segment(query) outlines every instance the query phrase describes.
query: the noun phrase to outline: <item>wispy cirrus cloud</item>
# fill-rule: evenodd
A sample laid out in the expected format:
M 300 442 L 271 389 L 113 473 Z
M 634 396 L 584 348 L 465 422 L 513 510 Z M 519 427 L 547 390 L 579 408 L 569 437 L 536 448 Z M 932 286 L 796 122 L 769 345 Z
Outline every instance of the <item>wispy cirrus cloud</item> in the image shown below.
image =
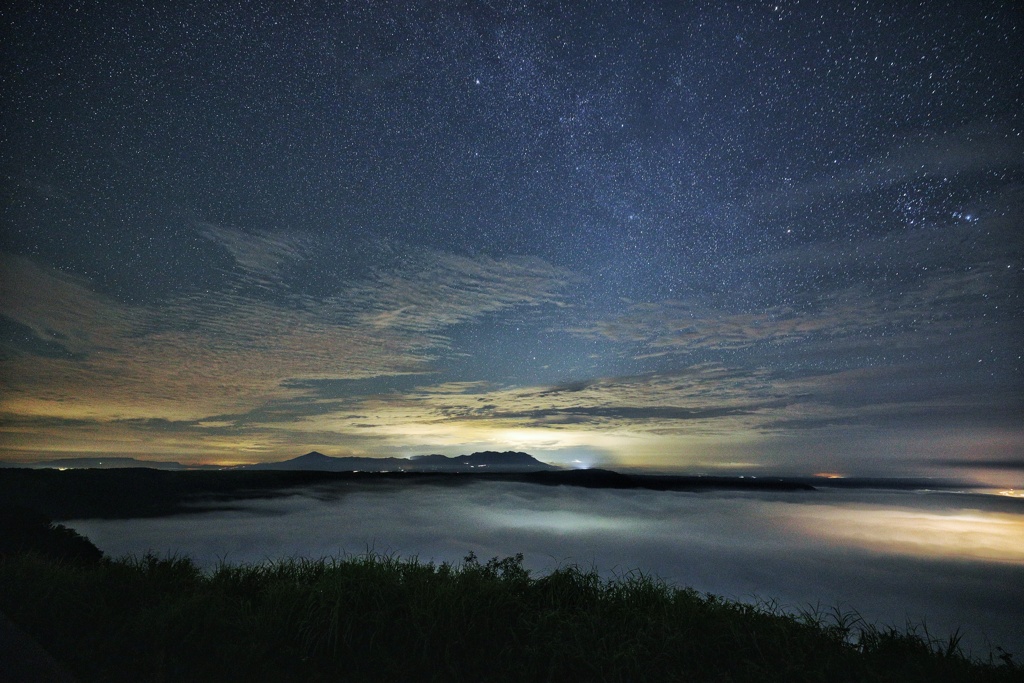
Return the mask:
M 664 434 L 703 435 L 753 429 L 767 417 L 761 414 L 784 402 L 761 373 L 740 372 L 706 364 L 660 375 L 602 378 L 567 386 L 502 387 L 478 382 L 425 385 L 397 394 L 360 396 L 342 400 L 324 400 L 317 414 L 293 415 L 259 425 L 263 428 L 343 436 L 347 439 L 375 439 L 381 448 L 408 447 L 411 443 L 425 449 L 474 444 L 496 447 L 520 446 L 548 450 L 585 446 L 601 451 L 621 453 L 638 439 Z
M 345 292 L 337 303 L 353 310 L 358 320 L 372 328 L 384 331 L 431 332 L 468 321 L 489 313 L 521 306 L 563 305 L 562 290 L 576 277 L 568 271 L 555 267 L 537 258 L 522 257 L 499 260 L 484 256 L 472 257 L 449 254 L 420 252 L 403 270 L 378 272 L 370 279 Z
M 385 394 L 361 394 L 342 399 L 321 398 L 313 409 L 307 402 L 279 407 L 281 412 L 240 418 L 248 425 L 286 441 L 288 435 L 308 443 L 326 444 L 325 449 L 404 455 L 432 452 L 455 454 L 483 448 L 518 448 L 553 462 L 589 461 L 623 464 L 638 460 L 664 467 L 704 468 L 737 467 L 756 470 L 758 461 L 796 466 L 826 459 L 837 469 L 868 472 L 889 461 L 891 438 L 878 440 L 879 433 L 932 433 L 947 436 L 935 452 L 952 452 L 961 438 L 983 438 L 1013 423 L 1021 403 L 988 396 L 983 382 L 971 389 L 954 379 L 924 372 L 914 363 L 842 370 L 813 369 L 793 370 L 725 366 L 707 363 L 661 373 L 602 378 L 551 386 L 503 386 L 480 382 L 446 382 Z M 839 430 L 849 442 L 863 444 L 857 453 L 837 452 L 833 457 L 828 445 Z
M 7 277 L 2 313 L 41 335 L 58 336 L 64 346 L 78 354 L 76 358 L 43 358 L 18 352 L 5 363 L 7 389 L 0 410 L 11 413 L 106 419 L 163 417 L 170 419 L 192 419 L 207 415 L 244 410 L 272 396 L 286 396 L 295 392 L 280 385 L 289 377 L 356 376 L 420 371 L 429 357 L 423 350 L 429 344 L 412 338 L 384 345 L 369 330 L 332 324 L 316 310 L 286 308 L 250 297 L 230 294 L 188 295 L 157 306 L 129 306 L 92 292 L 85 282 L 73 280 L 16 257 L 5 257 Z
M 237 269 L 237 274 L 252 282 L 265 285 L 281 285 L 282 275 L 290 264 L 299 262 L 311 256 L 315 250 L 315 242 L 309 234 L 264 231 L 252 233 L 208 222 L 200 222 L 195 228 L 203 236 L 226 249 L 232 258 Z
M 959 175 L 1018 169 L 1024 166 L 1024 143 L 1014 126 L 1004 122 L 978 122 L 955 129 L 938 132 L 923 130 L 888 147 L 881 148 L 868 158 L 852 164 L 837 165 L 834 171 L 809 182 L 785 186 L 753 197 L 748 204 L 752 210 L 769 211 L 832 200 L 850 194 L 876 191 L 904 183 L 933 179 L 948 179 Z
M 960 348 L 981 331 L 996 332 L 995 324 L 1019 328 L 1022 310 L 1018 296 L 1019 269 L 1024 267 L 1024 247 L 1015 218 L 1024 207 L 1024 193 L 1005 192 L 982 207 L 984 232 L 956 217 L 927 227 L 911 226 L 882 234 L 825 243 L 792 244 L 784 248 L 721 263 L 718 270 L 724 278 L 739 272 L 763 282 L 759 303 L 740 299 L 730 300 L 696 287 L 692 293 L 670 299 L 630 302 L 624 309 L 595 317 L 568 330 L 583 339 L 609 341 L 620 345 L 621 352 L 641 358 L 696 352 L 731 352 L 758 346 L 767 365 L 789 349 L 813 354 L 817 348 L 836 351 L 882 337 L 889 348 L 912 347 L 926 351 L 939 338 Z
M 128 305 L 95 292 L 87 280 L 65 275 L 23 257 L 2 254 L 4 274 L 0 313 L 45 343 L 9 348 L 3 364 L 5 391 L 0 410 L 9 416 L 113 421 L 135 419 L 161 419 L 183 424 L 212 416 L 244 414 L 270 402 L 295 400 L 308 393 L 302 381 L 333 379 L 350 380 L 428 372 L 447 343 L 445 328 L 499 310 L 556 304 L 569 274 L 536 259 L 501 260 L 434 253 L 391 264 L 364 278 L 339 278 L 325 287 L 330 293 L 318 296 L 290 286 L 286 272 L 314 254 L 322 261 L 329 245 L 317 244 L 312 238 L 263 235 L 250 238 L 236 231 L 205 225 L 204 234 L 225 246 L 235 259 L 238 270 L 219 291 L 187 291 L 152 305 Z M 67 354 L 30 353 L 58 342 Z
M 759 345 L 772 345 L 777 348 L 799 344 L 828 345 L 835 350 L 837 343 L 859 343 L 867 334 L 884 328 L 892 330 L 888 344 L 920 345 L 922 334 L 945 335 L 968 332 L 975 323 L 958 308 L 970 305 L 989 288 L 992 272 L 977 271 L 934 278 L 918 290 L 895 293 L 891 296 L 878 296 L 867 286 L 853 286 L 822 294 L 799 305 L 779 305 L 752 311 L 718 308 L 700 299 L 675 299 L 631 304 L 622 312 L 570 330 L 573 334 L 589 340 L 605 340 L 629 346 L 627 351 L 639 358 L 699 351 L 736 351 Z

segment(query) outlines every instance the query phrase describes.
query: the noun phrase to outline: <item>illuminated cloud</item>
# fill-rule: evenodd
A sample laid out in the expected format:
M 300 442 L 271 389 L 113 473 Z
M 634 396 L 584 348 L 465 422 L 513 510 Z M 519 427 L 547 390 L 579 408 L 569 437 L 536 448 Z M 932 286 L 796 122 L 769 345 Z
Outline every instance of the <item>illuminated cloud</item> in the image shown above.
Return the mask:
M 360 322 L 384 335 L 395 333 L 427 333 L 472 320 L 482 315 L 523 306 L 535 306 L 562 303 L 562 289 L 575 278 L 568 271 L 554 267 L 536 258 L 514 258 L 498 260 L 487 257 L 469 257 L 438 253 L 418 254 L 403 271 L 378 273 L 373 279 L 345 292 L 343 300 L 336 301 L 337 305 L 351 308 Z
M 205 232 L 230 245 L 243 274 L 219 292 L 187 292 L 155 305 L 131 306 L 94 292 L 87 281 L 66 276 L 21 257 L 3 255 L 4 278 L 0 313 L 45 343 L 68 353 L 12 351 L 4 362 L 5 393 L 0 408 L 8 416 L 115 422 L 133 419 L 159 419 L 182 423 L 251 411 L 269 402 L 295 399 L 303 395 L 302 381 L 370 378 L 429 372 L 438 351 L 446 346 L 445 328 L 494 311 L 554 303 L 568 275 L 536 259 L 503 260 L 428 254 L 403 271 L 378 272 L 368 280 L 339 285 L 337 293 L 319 298 L 295 293 L 280 274 L 304 253 L 295 240 L 258 237 L 248 242 L 233 231 L 204 226 Z M 255 277 L 261 286 L 254 291 L 247 287 Z
M 306 405 L 281 406 L 281 413 L 251 417 L 253 427 L 292 434 L 314 441 L 323 440 L 347 444 L 375 444 L 378 450 L 408 454 L 435 450 L 451 453 L 472 448 L 521 448 L 559 462 L 581 454 L 616 460 L 667 445 L 666 438 L 749 434 L 773 414 L 773 409 L 783 403 L 762 377 L 744 375 L 713 366 L 697 366 L 672 375 L 610 378 L 566 386 L 500 387 L 477 382 L 422 385 L 400 393 L 317 400 L 315 412 Z M 678 444 L 669 452 L 678 454 Z
M 836 506 L 808 506 L 801 510 L 802 514 L 784 522 L 803 533 L 834 543 L 842 543 L 872 550 L 905 555 L 1005 562 L 1019 565 L 1024 564 L 1024 546 L 1019 542 L 1024 536 L 1024 520 L 1020 514 L 1001 513 L 976 510 L 951 510 L 947 511 L 903 510 L 871 505 L 855 504 Z
M 270 286 L 281 286 L 282 276 L 291 265 L 305 260 L 315 253 L 315 242 L 311 236 L 302 234 L 295 235 L 279 232 L 275 233 L 266 231 L 254 234 L 210 223 L 201 223 L 196 226 L 198 232 L 206 238 L 223 246 L 229 253 L 235 264 L 238 273 L 246 280 L 259 285 Z

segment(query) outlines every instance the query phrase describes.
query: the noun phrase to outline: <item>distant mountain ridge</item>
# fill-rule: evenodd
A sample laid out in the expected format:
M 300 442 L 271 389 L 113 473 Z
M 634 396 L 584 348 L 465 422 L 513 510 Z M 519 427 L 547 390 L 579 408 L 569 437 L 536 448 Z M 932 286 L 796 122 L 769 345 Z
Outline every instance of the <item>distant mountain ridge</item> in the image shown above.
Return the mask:
M 23 463 L 0 462 L 0 467 L 9 468 L 19 468 L 92 469 L 145 468 L 167 470 L 181 470 L 198 469 L 217 470 L 226 468 L 214 465 L 188 465 L 173 461 L 159 461 L 143 460 L 131 457 L 85 457 L 81 458 L 64 458 Z
M 539 461 L 527 453 L 510 451 L 503 452 L 487 451 L 452 457 L 436 454 L 413 456 L 409 458 L 386 457 L 382 458 L 351 456 L 328 456 L 316 451 L 283 461 L 224 467 L 213 465 L 190 465 L 169 461 L 151 461 L 128 457 L 105 457 L 67 458 L 27 463 L 0 463 L 0 467 L 80 469 L 148 468 L 166 470 L 260 470 L 350 472 L 354 471 L 375 472 L 526 472 L 558 470 L 562 468 Z
M 436 454 L 413 456 L 409 458 L 398 458 L 392 457 L 380 458 L 353 456 L 329 456 L 313 451 L 304 455 L 284 461 L 241 466 L 239 469 L 258 470 L 303 470 L 340 472 L 349 471 L 367 471 L 372 472 L 395 471 L 420 472 L 522 472 L 556 470 L 561 468 L 539 461 L 527 453 L 511 451 L 501 452 L 487 451 L 453 457 Z

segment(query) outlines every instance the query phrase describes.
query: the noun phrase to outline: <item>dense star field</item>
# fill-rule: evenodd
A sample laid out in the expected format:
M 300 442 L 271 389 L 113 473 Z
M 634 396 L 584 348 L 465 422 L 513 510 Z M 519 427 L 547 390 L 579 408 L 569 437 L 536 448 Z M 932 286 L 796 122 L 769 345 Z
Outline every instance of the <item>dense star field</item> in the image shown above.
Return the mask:
M 1024 15 L 1016 2 L 490 2 L 16 3 L 2 11 L 0 150 L 4 197 L 0 235 L 0 460 L 106 454 L 220 463 L 272 461 L 314 449 L 333 455 L 397 456 L 515 449 L 552 463 L 708 471 L 941 475 L 991 483 L 1022 483 L 1024 375 L 1021 357 L 1024 255 Z

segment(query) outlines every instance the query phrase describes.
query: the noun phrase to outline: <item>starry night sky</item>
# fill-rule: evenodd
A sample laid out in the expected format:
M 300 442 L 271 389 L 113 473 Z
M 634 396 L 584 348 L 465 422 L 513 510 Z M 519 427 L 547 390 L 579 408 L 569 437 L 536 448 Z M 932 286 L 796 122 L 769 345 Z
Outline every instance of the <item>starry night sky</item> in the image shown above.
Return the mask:
M 283 459 L 314 449 L 330 454 L 406 455 L 516 449 L 554 463 L 708 471 L 891 474 L 1011 470 L 1020 478 L 1024 452 L 1024 15 L 1017 2 L 494 2 L 17 3 L 1 15 L 0 460 L 106 454 L 221 463 Z

